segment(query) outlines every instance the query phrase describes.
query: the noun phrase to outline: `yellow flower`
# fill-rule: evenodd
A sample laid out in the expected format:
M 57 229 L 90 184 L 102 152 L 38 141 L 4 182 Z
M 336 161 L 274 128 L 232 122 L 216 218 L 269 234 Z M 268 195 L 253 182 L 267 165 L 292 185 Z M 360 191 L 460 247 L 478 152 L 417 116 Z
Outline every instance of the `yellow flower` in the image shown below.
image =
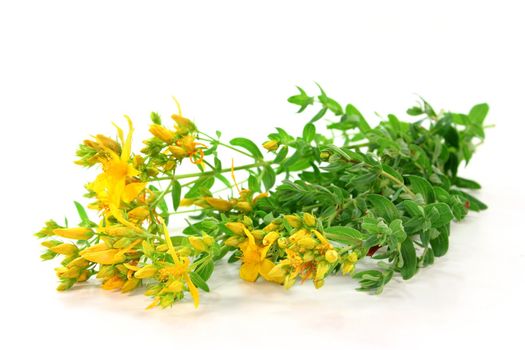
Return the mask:
M 129 130 L 128 134 L 125 139 L 122 129 L 115 125 L 122 145 L 120 155 L 113 150 L 109 148 L 104 149 L 106 156 L 99 159 L 102 165 L 103 172 L 97 176 L 94 182 L 88 184 L 87 188 L 95 193 L 99 203 L 99 208 L 103 210 L 106 217 L 111 215 L 122 224 L 139 232 L 143 231 L 125 218 L 120 210 L 122 201 L 131 201 L 142 191 L 143 187 L 135 182 L 127 185 L 127 180 L 139 174 L 139 173 L 130 162 L 132 136 L 133 132 L 133 126 L 129 117 L 125 116 L 128 122 Z
M 171 271 L 166 271 L 166 267 L 159 272 L 168 272 L 176 276 L 182 276 L 185 281 L 191 295 L 193 299 L 195 308 L 197 308 L 199 304 L 199 295 L 198 290 L 192 282 L 188 272 L 189 268 L 189 258 L 179 258 L 174 248 L 172 241 L 165 223 L 163 219 L 159 217 L 159 221 L 160 221 L 163 227 L 164 235 L 168 249 L 169 254 L 173 257 L 174 265 Z M 156 302 L 151 305 L 155 306 Z
M 80 227 L 78 228 L 61 228 L 53 229 L 53 234 L 66 238 L 78 240 L 86 240 L 92 237 L 93 236 L 93 232 L 91 229 L 87 228 Z
M 274 268 L 275 264 L 270 260 L 266 258 L 267 253 L 271 245 L 265 246 L 260 246 L 256 244 L 255 239 L 251 232 L 245 228 L 244 232 L 248 238 L 248 240 L 240 244 L 239 247 L 243 254 L 242 259 L 242 264 L 240 270 L 240 277 L 246 281 L 253 282 L 256 280 L 260 273 L 266 280 L 280 283 L 281 281 L 275 279 L 275 276 L 270 276 L 269 272 Z

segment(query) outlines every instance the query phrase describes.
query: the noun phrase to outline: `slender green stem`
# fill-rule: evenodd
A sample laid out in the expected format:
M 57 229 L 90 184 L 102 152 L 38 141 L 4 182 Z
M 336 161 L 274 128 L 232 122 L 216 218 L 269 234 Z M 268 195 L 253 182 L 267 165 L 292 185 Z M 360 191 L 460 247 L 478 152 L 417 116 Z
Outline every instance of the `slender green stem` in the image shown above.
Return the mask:
M 154 180 L 172 180 L 172 179 L 176 180 L 189 178 L 196 177 L 211 175 L 222 173 L 230 172 L 232 170 L 229 168 L 225 168 L 218 171 L 211 171 L 201 172 L 186 174 L 177 175 L 172 178 L 170 177 L 160 177 Z M 271 161 L 261 161 L 259 162 L 253 163 L 241 166 L 235 167 L 234 166 L 234 170 L 243 170 L 261 166 L 268 165 L 272 163 Z
M 209 139 L 210 140 L 204 140 L 207 141 L 217 143 L 217 144 L 230 149 L 247 156 L 251 158 L 253 158 L 253 155 L 250 154 L 230 145 L 226 144 L 215 138 L 201 131 L 197 131 L 199 132 L 199 134 L 203 135 Z
M 387 178 L 401 187 L 408 193 L 412 196 L 414 197 L 416 196 L 414 192 L 413 192 L 401 181 L 395 177 L 384 171 L 383 172 L 382 170 L 381 175 Z

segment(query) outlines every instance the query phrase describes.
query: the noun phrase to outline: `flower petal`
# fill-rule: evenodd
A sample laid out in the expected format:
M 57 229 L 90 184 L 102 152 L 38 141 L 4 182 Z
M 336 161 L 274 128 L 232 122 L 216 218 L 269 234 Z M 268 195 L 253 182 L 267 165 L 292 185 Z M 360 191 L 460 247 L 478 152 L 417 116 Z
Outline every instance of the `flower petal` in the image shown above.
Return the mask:
M 240 268 L 240 276 L 243 280 L 251 282 L 255 282 L 258 276 L 259 272 L 259 264 L 251 263 L 243 263 Z

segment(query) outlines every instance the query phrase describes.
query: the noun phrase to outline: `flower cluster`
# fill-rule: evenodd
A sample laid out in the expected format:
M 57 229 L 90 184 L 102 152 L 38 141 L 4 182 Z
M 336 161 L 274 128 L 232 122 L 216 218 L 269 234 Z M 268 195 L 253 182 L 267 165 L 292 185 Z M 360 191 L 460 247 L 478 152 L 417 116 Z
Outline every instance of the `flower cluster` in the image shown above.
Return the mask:
M 254 229 L 252 220 L 247 217 L 241 222 L 227 222 L 226 227 L 233 233 L 224 243 L 229 246 L 238 247 L 241 253 L 240 277 L 244 280 L 254 282 L 260 274 L 267 281 L 279 283 L 288 289 L 299 279 L 303 281 L 309 279 L 313 280 L 315 287 L 319 288 L 323 285 L 325 276 L 338 268 L 345 274 L 352 272 L 359 257 L 356 252 L 350 252 L 333 246 L 319 229 L 319 222 L 312 214 L 304 213 L 305 214 L 286 215 L 271 222 L 260 229 Z

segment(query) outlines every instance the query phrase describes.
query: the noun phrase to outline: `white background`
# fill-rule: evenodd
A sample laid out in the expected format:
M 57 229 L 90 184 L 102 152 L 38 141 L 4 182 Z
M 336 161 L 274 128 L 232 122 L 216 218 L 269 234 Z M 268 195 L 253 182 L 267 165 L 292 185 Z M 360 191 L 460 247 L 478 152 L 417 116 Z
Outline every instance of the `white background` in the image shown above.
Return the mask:
M 521 339 L 524 283 L 523 174 L 518 163 L 523 163 L 524 39 L 525 27 L 518 1 L 267 1 L 220 1 L 203 2 L 117 1 L 0 1 L 0 84 L 1 220 L 1 347 L 17 349 L 28 346 L 41 349 L 144 348 L 275 348 L 285 347 L 334 349 L 339 348 L 425 348 L 499 346 L 514 344 Z M 354 282 L 347 278 L 331 277 L 320 291 L 306 283 L 289 291 L 261 282 L 252 285 L 238 280 L 236 266 L 220 266 L 210 281 L 213 292 L 202 295 L 201 307 L 195 311 L 189 301 L 169 309 L 145 311 L 148 299 L 139 293 L 128 296 L 89 286 L 64 293 L 55 292 L 54 263 L 39 262 L 40 244 L 32 235 L 49 218 L 75 217 L 72 200 L 82 200 L 83 184 L 94 175 L 72 164 L 78 142 L 95 133 L 113 134 L 112 120 L 123 124 L 123 113 L 134 118 L 138 131 L 134 150 L 141 149 L 138 140 L 146 134 L 150 111 L 157 111 L 166 117 L 176 109 L 169 96 L 176 95 L 183 104 L 184 113 L 207 131 L 222 130 L 227 141 L 234 136 L 249 136 L 260 144 L 276 125 L 298 134 L 305 119 L 286 100 L 299 84 L 314 92 L 314 81 L 321 83 L 329 95 L 343 103 L 352 102 L 371 120 L 378 120 L 374 113 L 403 115 L 420 94 L 437 107 L 466 113 L 474 103 L 487 102 L 492 106 L 487 121 L 497 126 L 487 131 L 487 140 L 463 174 L 485 185 L 479 195 L 491 208 L 453 226 L 449 253 L 407 283 L 396 278 L 379 297 L 356 292 Z

